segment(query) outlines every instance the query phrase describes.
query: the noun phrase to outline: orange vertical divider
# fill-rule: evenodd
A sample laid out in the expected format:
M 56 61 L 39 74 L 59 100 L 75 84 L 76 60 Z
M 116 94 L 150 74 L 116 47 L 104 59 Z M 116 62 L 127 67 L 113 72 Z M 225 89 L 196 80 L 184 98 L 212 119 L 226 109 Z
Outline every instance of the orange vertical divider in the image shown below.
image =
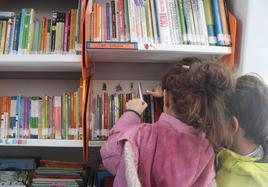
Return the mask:
M 90 63 L 91 63 L 86 50 L 86 23 L 88 23 L 87 19 L 88 19 L 87 13 L 88 7 L 88 1 L 86 0 L 81 0 L 81 11 L 80 34 L 80 38 L 82 45 L 82 79 L 83 83 L 82 104 L 82 128 L 83 154 L 83 160 L 86 161 L 89 159 L 89 152 L 88 154 L 89 148 L 89 134 L 87 124 L 87 112 L 88 102 L 90 98 L 89 94 L 90 94 L 91 85 L 91 81 L 90 68 L 91 68 Z
M 235 67 L 235 56 L 236 40 L 237 23 L 237 20 L 235 16 L 229 11 L 228 12 L 229 24 L 231 37 L 232 39 L 232 46 L 231 53 L 228 57 L 228 66 L 232 69 L 236 68 Z

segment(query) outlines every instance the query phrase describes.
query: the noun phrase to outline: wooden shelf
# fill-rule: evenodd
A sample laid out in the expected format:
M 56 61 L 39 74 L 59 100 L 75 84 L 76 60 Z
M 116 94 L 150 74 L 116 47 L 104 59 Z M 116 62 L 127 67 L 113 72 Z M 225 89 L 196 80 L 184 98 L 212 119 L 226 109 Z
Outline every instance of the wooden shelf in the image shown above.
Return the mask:
M 3 72 L 81 72 L 81 55 L 0 55 L 0 71 Z
M 178 61 L 178 59 L 189 57 L 193 57 L 206 58 L 209 56 L 221 56 L 231 54 L 231 47 L 213 46 L 188 45 L 170 45 L 156 44 L 147 45 L 148 48 L 142 45 L 139 45 L 138 49 L 129 50 L 129 49 L 124 50 L 120 49 L 88 49 L 88 54 L 92 62 L 111 62 L 140 63 L 138 62 L 145 63 L 173 63 Z

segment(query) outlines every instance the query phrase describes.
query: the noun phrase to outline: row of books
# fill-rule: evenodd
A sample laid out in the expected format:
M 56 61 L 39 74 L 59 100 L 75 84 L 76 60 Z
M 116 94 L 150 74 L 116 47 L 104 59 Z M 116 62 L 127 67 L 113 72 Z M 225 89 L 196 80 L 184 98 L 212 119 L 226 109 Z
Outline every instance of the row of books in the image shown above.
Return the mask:
M 31 185 L 33 187 L 82 187 L 87 185 L 87 166 L 85 163 L 69 162 L 58 161 L 40 160 L 37 168 L 35 169 Z
M 126 102 L 133 98 L 136 98 L 137 94 L 136 93 L 116 94 L 118 93 L 112 94 L 107 93 L 109 92 L 104 91 L 103 93 L 99 94 L 95 97 L 93 99 L 91 106 L 90 114 L 91 118 L 90 127 L 90 136 L 91 140 L 103 140 L 107 139 L 109 135 L 109 131 L 114 125 L 118 120 L 122 114 L 126 111 Z M 148 106 L 144 112 L 141 121 L 147 123 L 152 123 L 158 120 L 163 108 L 163 102 L 161 98 L 156 98 L 150 95 L 143 95 L 143 98 L 148 105 Z
M 69 54 L 69 53 L 73 54 L 77 53 L 81 50 L 80 31 L 80 7 L 78 4 L 78 9 L 72 9 L 68 12 L 53 12 L 50 17 L 44 17 L 40 19 L 36 18 L 34 9 L 28 8 L 23 8 L 17 16 L 15 12 L 0 12 L 0 54 Z
M 0 97 L 1 126 L 0 127 L 0 138 L 23 138 L 46 139 L 74 139 L 76 140 L 81 139 L 82 135 L 81 116 L 80 103 L 81 105 L 81 94 L 80 90 L 73 93 L 65 93 L 61 96 L 49 96 L 45 95 L 41 97 L 37 96 L 32 97 L 20 96 L 4 96 Z
M 1 169 L 0 176 L 0 186 L 11 187 L 65 187 L 79 187 L 86 186 L 87 182 L 88 174 L 87 167 L 86 163 L 74 162 L 55 161 L 49 160 L 39 160 L 32 158 L 0 158 Z
M 227 12 L 225 0 L 90 0 L 86 15 L 88 19 L 86 37 L 91 42 L 127 42 L 171 44 L 217 45 L 223 46 L 227 46 L 231 45 L 231 39 L 228 24 L 228 12 Z

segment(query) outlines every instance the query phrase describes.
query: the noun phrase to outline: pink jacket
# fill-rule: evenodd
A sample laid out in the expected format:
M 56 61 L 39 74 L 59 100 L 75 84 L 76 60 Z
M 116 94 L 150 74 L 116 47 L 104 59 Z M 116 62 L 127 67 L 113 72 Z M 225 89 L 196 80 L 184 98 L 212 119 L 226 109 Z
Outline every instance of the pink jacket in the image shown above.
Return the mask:
M 104 166 L 109 171 L 116 176 L 114 182 L 114 187 L 127 187 L 127 184 L 125 176 L 125 169 L 123 155 L 123 145 L 125 140 L 129 141 L 134 152 L 134 158 L 138 171 L 139 178 L 142 185 L 142 187 L 188 187 L 192 186 L 197 187 L 201 187 L 208 186 L 212 181 L 215 176 L 214 169 L 214 153 L 206 138 L 197 135 L 197 131 L 192 127 L 185 124 L 179 120 L 165 113 L 162 113 L 158 121 L 153 124 L 141 124 L 138 116 L 132 112 L 125 112 L 111 131 L 111 134 L 107 142 L 101 147 L 101 154 Z

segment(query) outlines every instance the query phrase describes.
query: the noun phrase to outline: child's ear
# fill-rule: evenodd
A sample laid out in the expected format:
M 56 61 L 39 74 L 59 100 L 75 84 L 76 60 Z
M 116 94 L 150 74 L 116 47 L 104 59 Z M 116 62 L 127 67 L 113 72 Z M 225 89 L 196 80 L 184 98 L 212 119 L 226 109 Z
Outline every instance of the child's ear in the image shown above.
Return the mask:
M 234 133 L 235 134 L 239 131 L 239 127 L 240 125 L 238 119 L 234 116 L 232 116 L 231 121 L 232 130 Z
M 169 108 L 170 104 L 170 95 L 168 91 L 164 89 L 163 91 L 163 95 L 164 103 L 165 107 Z

